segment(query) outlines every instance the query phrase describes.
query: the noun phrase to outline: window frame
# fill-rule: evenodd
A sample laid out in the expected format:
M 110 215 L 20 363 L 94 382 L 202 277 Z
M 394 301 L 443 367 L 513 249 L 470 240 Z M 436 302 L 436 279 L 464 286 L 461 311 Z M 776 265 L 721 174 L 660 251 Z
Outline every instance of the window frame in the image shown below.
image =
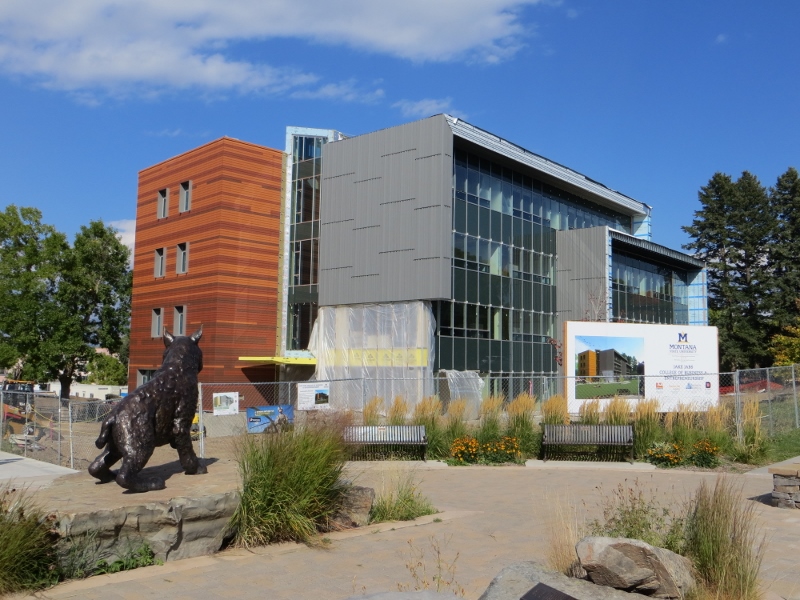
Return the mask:
M 151 310 L 151 338 L 157 338 L 162 337 L 164 330 L 163 312 L 163 308 L 158 307 Z
M 184 274 L 188 273 L 189 265 L 189 242 L 183 242 L 176 245 L 176 274 Z
M 162 247 L 160 248 L 156 248 L 154 252 L 154 268 L 153 270 L 154 278 L 162 278 L 166 276 L 167 247 Z
M 186 305 L 179 305 L 174 307 L 173 314 L 173 335 L 186 336 Z
M 180 192 L 179 199 L 179 212 L 182 213 L 191 211 L 192 191 L 192 180 L 181 182 L 179 188 Z
M 162 219 L 167 218 L 169 214 L 169 188 L 164 188 L 159 190 L 157 194 L 157 218 Z

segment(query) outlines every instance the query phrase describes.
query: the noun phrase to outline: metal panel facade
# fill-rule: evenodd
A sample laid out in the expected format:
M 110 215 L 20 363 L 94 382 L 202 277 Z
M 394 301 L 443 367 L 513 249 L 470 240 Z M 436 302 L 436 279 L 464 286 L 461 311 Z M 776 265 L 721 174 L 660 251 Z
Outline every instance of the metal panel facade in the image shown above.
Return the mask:
M 556 232 L 557 265 L 556 288 L 558 318 L 556 331 L 561 335 L 564 321 L 608 321 L 610 302 L 608 270 L 609 258 L 608 227 L 595 227 L 593 228 Z
M 451 270 L 453 136 L 444 117 L 440 115 L 421 121 L 327 144 L 323 149 L 323 196 L 321 204 L 320 261 L 320 306 L 347 304 L 391 302 L 424 299 L 449 299 L 451 295 Z

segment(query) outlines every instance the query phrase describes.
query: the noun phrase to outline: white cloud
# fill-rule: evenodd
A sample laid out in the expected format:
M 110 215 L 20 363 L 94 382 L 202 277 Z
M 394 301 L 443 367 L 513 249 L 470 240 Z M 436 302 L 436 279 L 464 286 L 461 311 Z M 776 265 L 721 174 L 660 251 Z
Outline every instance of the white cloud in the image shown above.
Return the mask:
M 447 113 L 453 116 L 461 118 L 466 118 L 466 114 L 452 107 L 452 99 L 449 97 L 441 99 L 435 99 L 429 98 L 415 101 L 407 100 L 400 100 L 392 105 L 393 108 L 398 108 L 404 117 L 413 118 L 422 118 L 441 113 Z
M 336 84 L 335 83 L 323 85 L 315 89 L 305 89 L 296 91 L 291 94 L 292 97 L 302 99 L 318 99 L 339 100 L 348 102 L 369 103 L 373 103 L 383 98 L 385 94 L 384 90 L 380 88 L 369 90 L 359 89 L 355 80 L 350 80 Z
M 719 44 L 723 44 L 727 42 L 728 38 L 727 34 L 718 34 L 715 39 L 715 43 Z
M 133 264 L 133 260 L 135 245 L 135 235 L 136 223 L 135 219 L 123 219 L 109 222 L 109 225 L 115 228 L 118 232 L 118 237 L 122 243 L 130 249 L 131 253 L 131 265 Z
M 114 96 L 157 94 L 167 90 L 198 89 L 213 93 L 279 93 L 308 89 L 319 82 L 319 76 L 302 68 L 274 64 L 286 61 L 286 54 L 244 59 L 239 43 L 247 42 L 251 57 L 259 51 L 258 43 L 268 39 L 293 38 L 328 45 L 339 45 L 414 61 L 480 60 L 492 63 L 506 59 L 519 49 L 528 32 L 519 13 L 524 7 L 543 0 L 409 0 L 389 3 L 370 0 L 168 0 L 1 0 L 0 5 L 0 72 L 33 78 L 46 87 L 74 92 L 82 101 L 93 103 L 97 91 Z

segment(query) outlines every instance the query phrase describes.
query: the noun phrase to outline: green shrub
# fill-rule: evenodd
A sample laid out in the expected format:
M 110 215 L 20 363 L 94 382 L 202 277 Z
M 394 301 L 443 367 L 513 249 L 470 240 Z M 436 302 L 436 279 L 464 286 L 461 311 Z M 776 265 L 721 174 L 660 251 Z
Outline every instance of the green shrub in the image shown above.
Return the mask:
M 99 561 L 94 568 L 92 574 L 109 574 L 157 564 L 163 564 L 161 561 L 156 559 L 154 553 L 145 540 L 135 546 L 130 540 L 127 540 L 127 549 L 115 560 L 109 563 L 105 560 Z
M 685 552 L 692 560 L 697 572 L 705 584 L 722 596 L 744 600 L 756 600 L 759 596 L 758 577 L 764 549 L 764 537 L 757 534 L 757 522 L 755 516 L 755 504 L 750 502 L 745 503 L 740 488 L 735 488 L 729 479 L 720 476 L 712 489 L 704 480 L 692 499 L 686 526 L 686 541 Z
M 667 468 L 681 466 L 684 462 L 684 449 L 682 445 L 674 442 L 656 442 L 648 449 L 645 457 L 647 461 L 655 465 Z
M 0 489 L 0 595 L 45 587 L 57 583 L 59 574 L 54 542 L 54 535 L 43 520 L 43 516 L 26 491 L 13 489 L 8 485 L 2 485 Z
M 714 468 L 718 466 L 720 462 L 719 458 L 720 448 L 707 439 L 702 439 L 694 444 L 687 460 L 691 464 L 699 467 L 708 468 Z
M 324 527 L 341 502 L 346 486 L 340 479 L 347 455 L 340 431 L 333 427 L 321 425 L 299 429 L 286 433 L 244 437 L 236 450 L 242 482 L 241 501 L 231 521 L 238 544 L 252 546 L 288 540 L 307 542 L 320 528 Z
M 414 472 L 406 472 L 395 476 L 376 498 L 370 513 L 370 523 L 390 521 L 401 521 L 412 520 L 421 516 L 433 514 L 438 512 L 429 500 L 418 491 L 418 484 L 415 480 Z
M 602 520 L 597 519 L 587 524 L 591 535 L 638 539 L 655 546 L 663 547 L 678 553 L 682 551 L 684 544 L 684 517 L 680 514 L 675 514 L 667 507 L 662 506 L 656 498 L 656 492 L 647 489 L 636 479 L 630 488 L 626 483 L 620 483 L 609 496 L 601 491 Z

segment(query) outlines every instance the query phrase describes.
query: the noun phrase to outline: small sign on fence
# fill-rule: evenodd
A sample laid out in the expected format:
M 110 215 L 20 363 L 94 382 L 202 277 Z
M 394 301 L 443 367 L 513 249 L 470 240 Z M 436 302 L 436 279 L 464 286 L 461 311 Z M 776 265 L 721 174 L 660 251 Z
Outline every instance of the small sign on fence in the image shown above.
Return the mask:
M 224 393 L 214 393 L 212 397 L 213 405 L 213 413 L 215 416 L 224 415 L 236 415 L 239 411 L 239 392 L 226 392 Z
M 247 433 L 264 433 L 279 432 L 285 430 L 290 424 L 294 422 L 294 410 L 292 405 L 276 405 L 272 406 L 247 407 L 246 411 L 247 415 Z
M 330 383 L 327 381 L 315 381 L 311 382 L 297 383 L 297 406 L 298 410 L 316 410 L 329 408 Z

